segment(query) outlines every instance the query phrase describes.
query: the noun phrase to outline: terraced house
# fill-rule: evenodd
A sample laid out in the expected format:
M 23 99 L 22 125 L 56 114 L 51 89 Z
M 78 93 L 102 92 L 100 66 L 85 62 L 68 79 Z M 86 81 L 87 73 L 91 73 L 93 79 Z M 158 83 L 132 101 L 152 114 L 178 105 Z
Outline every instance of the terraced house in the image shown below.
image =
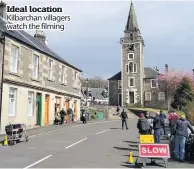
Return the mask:
M 23 31 L 10 31 L 6 30 L 6 5 L 1 1 L 0 8 L 0 30 L 5 32 L 4 68 L 3 77 L 2 109 L 1 114 L 1 132 L 4 132 L 4 126 L 10 123 L 23 123 L 27 124 L 29 128 L 35 127 L 35 125 L 42 126 L 52 124 L 54 119 L 54 114 L 64 107 L 66 109 L 71 107 L 75 114 L 75 121 L 80 119 L 81 84 L 80 80 L 81 70 L 77 68 L 60 57 L 50 49 L 48 47 L 46 43 L 46 38 L 43 32 L 37 31 L 34 37 Z M 3 45 L 1 45 L 1 52 L 3 49 Z M 2 51 L 1 53 L 1 59 L 2 57 Z
M 118 105 L 123 106 L 130 105 L 134 106 L 135 104 L 139 106 L 165 108 L 167 107 L 167 101 L 165 92 L 165 89 L 161 87 L 157 80 L 158 78 L 159 72 L 157 68 L 144 67 L 144 40 L 141 34 L 138 24 L 133 3 L 131 1 L 131 4 L 126 26 L 124 32 L 124 37 L 120 39 L 121 49 L 121 71 L 116 74 L 109 79 L 109 105 Z M 166 64 L 166 68 L 168 67 Z

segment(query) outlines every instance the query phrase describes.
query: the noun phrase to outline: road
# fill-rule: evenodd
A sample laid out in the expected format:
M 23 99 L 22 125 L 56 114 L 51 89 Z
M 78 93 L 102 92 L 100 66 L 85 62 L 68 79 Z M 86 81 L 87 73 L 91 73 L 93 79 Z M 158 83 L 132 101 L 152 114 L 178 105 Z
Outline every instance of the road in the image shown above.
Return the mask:
M 136 127 L 136 123 L 137 121 L 133 119 L 128 119 L 129 130 L 122 130 L 120 121 L 104 121 L 96 123 L 76 125 L 50 132 L 37 135 L 30 138 L 29 142 L 23 142 L 11 147 L 0 147 L 0 160 L 1 158 L 0 168 L 126 168 L 134 168 L 134 165 L 127 164 L 128 156 L 130 148 L 131 149 L 135 158 L 138 154 L 138 135 Z M 169 162 L 169 168 L 175 167 L 181 167 L 179 163 Z M 194 166 L 189 164 L 183 167 L 188 168 Z

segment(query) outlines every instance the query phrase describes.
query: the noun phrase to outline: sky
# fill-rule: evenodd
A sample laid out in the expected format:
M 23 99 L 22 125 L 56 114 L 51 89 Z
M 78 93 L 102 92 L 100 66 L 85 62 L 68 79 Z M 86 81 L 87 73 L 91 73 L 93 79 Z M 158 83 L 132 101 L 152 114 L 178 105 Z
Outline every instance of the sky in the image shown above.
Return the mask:
M 7 4 L 21 6 L 27 5 L 38 6 L 50 6 L 48 5 L 63 7 L 65 15 L 69 14 L 72 18 L 71 22 L 66 24 L 66 29 L 64 32 L 56 31 L 45 31 L 46 37 L 48 42 L 48 46 L 59 55 L 72 64 L 81 69 L 86 77 L 90 77 L 99 76 L 106 79 L 120 71 L 121 67 L 121 47 L 119 43 L 120 39 L 124 36 L 124 31 L 130 7 L 130 1 L 78 1 L 52 0 L 4 0 Z M 194 17 L 194 1 L 137 1 L 133 1 L 140 30 L 145 42 L 145 46 L 144 61 L 145 67 L 158 67 L 160 71 L 164 71 L 164 65 L 168 64 L 169 68 L 182 69 L 189 71 L 194 68 L 194 23 L 192 18 Z M 33 35 L 35 31 L 27 31 Z

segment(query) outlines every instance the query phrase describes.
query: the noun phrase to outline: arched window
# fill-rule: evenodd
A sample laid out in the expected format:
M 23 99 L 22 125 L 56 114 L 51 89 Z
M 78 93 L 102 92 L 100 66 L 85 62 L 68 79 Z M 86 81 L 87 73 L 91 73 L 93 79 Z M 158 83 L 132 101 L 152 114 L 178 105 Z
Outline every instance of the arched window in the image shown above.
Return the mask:
M 133 40 L 133 35 L 134 34 L 130 33 L 130 40 Z
M 133 63 L 131 62 L 129 62 L 129 72 L 133 72 Z

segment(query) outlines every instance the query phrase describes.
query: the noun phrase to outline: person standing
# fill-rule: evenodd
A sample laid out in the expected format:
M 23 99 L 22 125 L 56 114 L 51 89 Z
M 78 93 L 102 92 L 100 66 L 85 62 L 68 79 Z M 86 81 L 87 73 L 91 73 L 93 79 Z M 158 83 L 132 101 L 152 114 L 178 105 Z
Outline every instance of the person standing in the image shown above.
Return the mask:
M 153 126 L 153 116 L 152 118 L 148 112 L 145 117 L 148 121 L 150 125 L 149 135 L 150 134 L 152 134 Z
M 122 124 L 122 129 L 124 129 L 124 123 L 126 128 L 127 130 L 128 128 L 126 119 L 128 119 L 127 113 L 124 111 L 124 108 L 122 112 L 121 111 Z
M 155 143 L 160 143 L 160 139 L 162 124 L 162 119 L 160 117 L 160 112 L 158 112 L 157 111 L 156 116 L 154 119 L 153 123 L 154 135 Z
M 120 110 L 118 105 L 116 111 L 118 116 L 119 114 L 119 112 Z
M 68 108 L 67 113 L 69 117 L 69 122 L 73 121 L 72 120 L 73 110 L 70 108 Z
M 149 121 L 147 120 L 149 119 L 146 119 L 143 113 L 141 115 L 140 113 L 140 118 L 137 123 L 137 127 L 139 130 L 139 134 L 144 135 L 151 133 L 150 132 L 150 128 L 151 126 Z
M 160 117 L 162 121 L 162 126 L 164 134 L 164 138 L 166 135 L 166 131 L 165 122 L 166 116 L 162 111 L 161 109 L 160 111 Z
M 61 126 L 64 122 L 65 114 L 64 108 L 62 108 L 62 110 L 60 112 L 61 122 Z
M 174 132 L 176 122 L 179 118 L 179 117 L 173 109 L 169 116 L 169 122 L 171 134 L 172 137 L 175 133 L 175 130 Z
M 184 162 L 185 154 L 185 146 L 186 140 L 188 137 L 188 128 L 190 129 L 193 134 L 194 134 L 194 130 L 190 123 L 186 120 L 185 115 L 181 115 L 180 119 L 176 121 L 175 126 L 175 152 L 174 150 L 176 160 L 181 161 L 179 162 Z

